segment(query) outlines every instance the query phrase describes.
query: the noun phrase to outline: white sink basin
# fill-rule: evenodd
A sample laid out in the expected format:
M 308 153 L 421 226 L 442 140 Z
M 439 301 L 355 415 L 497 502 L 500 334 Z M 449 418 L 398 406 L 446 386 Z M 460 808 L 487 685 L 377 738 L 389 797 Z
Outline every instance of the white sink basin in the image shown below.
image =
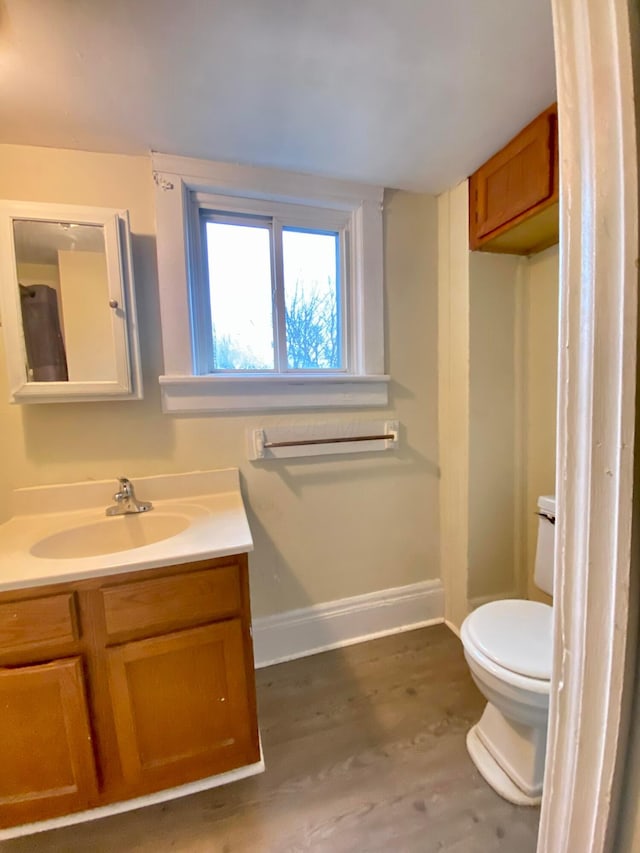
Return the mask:
M 33 556 L 50 559 L 71 559 L 103 555 L 138 548 L 168 539 L 181 533 L 191 524 L 191 519 L 185 515 L 172 514 L 151 510 L 145 513 L 109 517 L 97 522 L 70 528 L 48 536 L 34 543 L 30 550 Z
M 239 472 L 236 468 L 134 478 L 134 483 L 140 499 L 153 502 L 153 509 L 141 514 L 105 517 L 105 508 L 111 505 L 115 480 L 88 481 L 81 483 L 30 487 L 13 491 L 14 515 L 0 526 L 0 591 L 61 583 L 200 561 L 252 551 L 253 544 L 240 489 Z

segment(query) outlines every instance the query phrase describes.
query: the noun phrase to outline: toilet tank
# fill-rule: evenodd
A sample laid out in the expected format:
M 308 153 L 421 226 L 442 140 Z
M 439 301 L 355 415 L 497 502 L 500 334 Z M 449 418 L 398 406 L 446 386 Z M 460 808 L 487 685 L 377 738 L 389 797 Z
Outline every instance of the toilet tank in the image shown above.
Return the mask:
M 534 582 L 538 588 L 551 595 L 553 594 L 554 560 L 555 530 L 555 523 L 556 511 L 555 496 L 540 496 L 538 500 L 538 528 L 536 554 L 534 573 Z

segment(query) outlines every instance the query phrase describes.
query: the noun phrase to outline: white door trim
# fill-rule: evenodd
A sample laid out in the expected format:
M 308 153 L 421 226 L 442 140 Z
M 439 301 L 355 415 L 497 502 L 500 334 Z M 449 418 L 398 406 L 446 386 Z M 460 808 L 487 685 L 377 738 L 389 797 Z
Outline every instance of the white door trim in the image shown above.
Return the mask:
M 638 149 L 634 100 L 631 35 L 637 47 L 638 25 L 633 0 L 552 0 L 554 21 L 561 147 L 561 282 L 557 470 L 558 515 L 556 545 L 555 652 L 545 781 L 538 853 L 604 853 L 612 848 L 619 788 L 627 739 L 627 718 L 635 633 L 634 606 L 630 607 L 630 587 L 634 584 L 631 550 L 636 376 L 638 259 Z

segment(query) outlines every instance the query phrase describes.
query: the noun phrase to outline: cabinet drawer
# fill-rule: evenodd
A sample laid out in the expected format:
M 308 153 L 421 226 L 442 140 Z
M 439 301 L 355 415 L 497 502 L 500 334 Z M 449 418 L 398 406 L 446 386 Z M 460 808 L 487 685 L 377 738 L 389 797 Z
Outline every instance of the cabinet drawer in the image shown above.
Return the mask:
M 107 638 L 112 641 L 120 638 L 159 632 L 177 627 L 198 624 L 238 613 L 241 608 L 239 565 L 234 564 L 217 568 L 122 584 L 102 589 Z
M 43 597 L 0 603 L 0 647 L 3 653 L 30 647 L 67 643 L 78 639 L 78 634 L 74 592 Z

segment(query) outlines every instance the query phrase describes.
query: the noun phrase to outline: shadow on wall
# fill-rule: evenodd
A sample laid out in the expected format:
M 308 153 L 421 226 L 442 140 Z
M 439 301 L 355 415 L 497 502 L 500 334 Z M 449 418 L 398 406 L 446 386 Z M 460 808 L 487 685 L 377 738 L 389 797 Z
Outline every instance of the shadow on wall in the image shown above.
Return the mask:
M 291 609 L 290 600 L 296 601 L 296 607 L 301 607 L 300 602 L 311 603 L 306 592 L 300 583 L 297 576 L 256 514 L 247 498 L 246 478 L 241 476 L 241 485 L 245 506 L 254 544 L 254 553 L 259 555 L 259 559 L 249 559 L 251 597 L 253 601 L 259 601 L 263 610 L 270 613 L 275 613 Z M 257 616 L 254 605 L 252 612 L 254 620 Z
M 313 624 L 313 647 L 322 647 L 333 642 L 330 613 L 325 624 L 319 612 L 313 616 L 308 607 L 324 608 L 326 603 L 338 603 L 378 591 L 437 578 L 437 504 L 433 506 L 431 483 L 439 477 L 437 464 L 405 444 L 402 451 L 360 454 L 355 457 L 340 456 L 255 462 L 241 474 L 242 491 L 256 550 L 252 558 L 252 594 L 260 609 L 253 616 L 279 619 L 286 615 L 296 623 L 293 637 L 308 624 Z M 288 631 L 289 622 L 271 627 Z M 320 637 L 324 625 L 329 624 L 329 633 Z
M 156 241 L 155 236 L 131 234 L 133 265 L 135 273 L 135 287 L 142 361 L 144 378 L 150 391 L 159 397 L 158 376 L 162 370 L 163 359 L 157 264 Z
M 384 452 L 363 452 L 354 457 L 332 456 L 291 458 L 284 460 L 266 460 L 254 462 L 255 470 L 260 470 L 268 475 L 277 476 L 287 487 L 292 494 L 301 497 L 305 489 L 324 484 L 328 486 L 336 485 L 341 479 L 364 483 L 378 483 L 385 478 L 409 477 L 413 479 L 423 475 L 430 479 L 440 479 L 440 468 L 436 461 L 427 457 L 407 444 L 406 428 L 400 424 L 398 449 Z

